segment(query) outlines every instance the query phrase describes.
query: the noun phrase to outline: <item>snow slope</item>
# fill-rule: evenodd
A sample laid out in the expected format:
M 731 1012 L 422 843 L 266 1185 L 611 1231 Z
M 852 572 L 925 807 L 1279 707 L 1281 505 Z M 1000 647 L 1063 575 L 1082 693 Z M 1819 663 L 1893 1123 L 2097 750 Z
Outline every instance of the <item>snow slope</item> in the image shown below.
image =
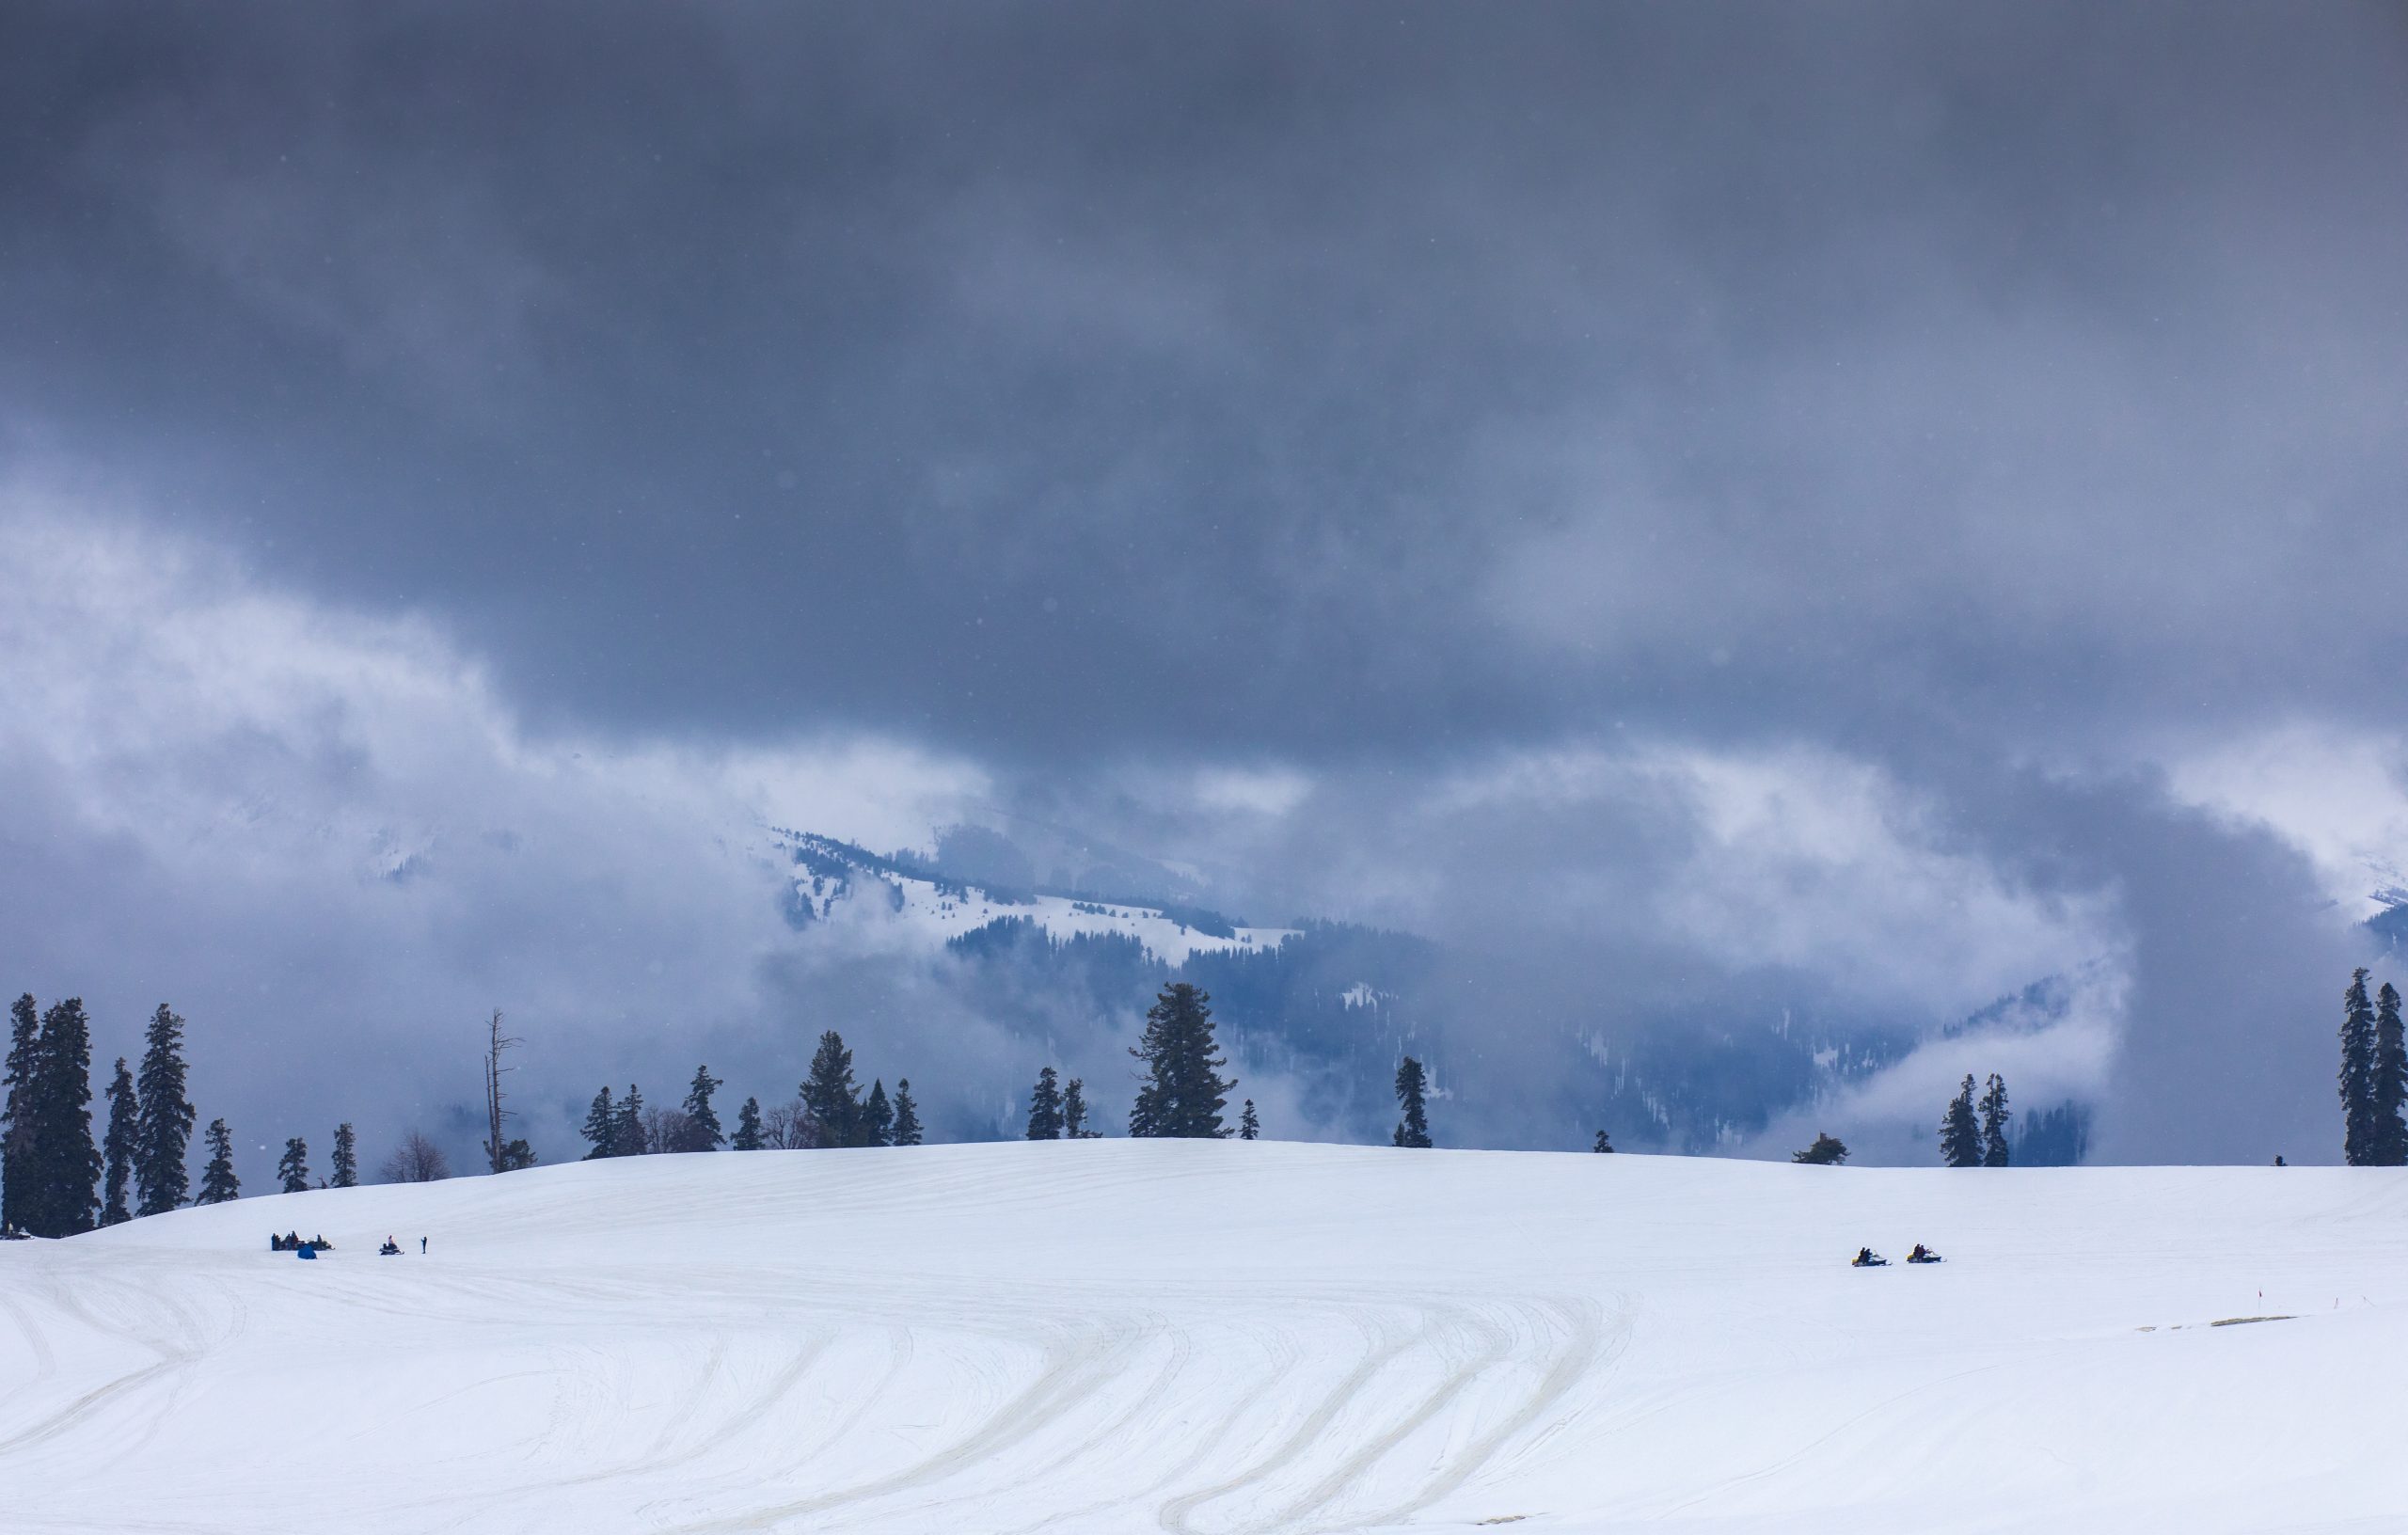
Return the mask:
M 0 1243 L 0 1524 L 13 1531 L 680 1531 L 1010 1532 L 1435 1530 L 1760 1532 L 2408 1530 L 2397 1438 L 2408 1414 L 2408 1175 L 2352 1169 L 1854 1170 L 1619 1156 L 1434 1152 L 1266 1144 L 1101 1141 L 642 1159 L 406 1187 L 299 1194 L 181 1212 L 61 1243 Z M 1947 1267 L 1852 1272 L 1843 1260 L 1861 1242 L 1898 1253 L 1919 1239 L 1949 1253 Z M 267 1233 L 292 1226 L 341 1244 L 316 1264 L 266 1251 Z M 373 1256 L 388 1230 L 409 1255 Z
M 839 920 L 885 927 L 928 950 L 998 921 L 1026 920 L 1057 942 L 1080 936 L 1124 936 L 1135 940 L 1152 957 L 1175 969 L 1197 952 L 1262 952 L 1275 949 L 1296 930 L 1232 926 L 1224 933 L 1206 932 L 1161 907 L 1043 894 L 1003 894 L 976 884 L 933 880 L 816 833 L 772 831 L 769 846 L 783 855 L 802 848 L 807 858 L 787 876 L 796 908 L 816 921 Z
M 925 936 L 930 948 L 999 920 L 1029 920 L 1056 942 L 1083 935 L 1121 935 L 1134 939 L 1152 957 L 1176 969 L 1196 952 L 1257 952 L 1275 948 L 1294 933 L 1291 929 L 1236 927 L 1227 936 L 1211 934 L 1179 921 L 1154 908 L 1039 894 L 1006 904 L 977 886 L 967 886 L 957 894 L 928 881 L 899 877 L 880 877 L 895 889 L 894 920 Z

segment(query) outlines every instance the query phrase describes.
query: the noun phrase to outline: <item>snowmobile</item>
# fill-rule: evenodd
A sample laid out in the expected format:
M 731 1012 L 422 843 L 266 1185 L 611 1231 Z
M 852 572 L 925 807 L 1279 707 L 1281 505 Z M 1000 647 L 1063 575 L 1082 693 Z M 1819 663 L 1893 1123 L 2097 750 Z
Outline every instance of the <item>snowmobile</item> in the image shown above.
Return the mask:
M 1851 1266 L 1863 1267 L 1889 1266 L 1889 1260 L 1873 1252 L 1869 1247 L 1860 1248 L 1859 1254 L 1851 1260 Z
M 1906 1260 L 1911 1264 L 1935 1264 L 1946 1261 L 1941 1256 L 1918 1243 Z
M 397 1256 L 401 1255 L 401 1248 L 389 1239 L 386 1242 L 380 1245 L 379 1256 Z

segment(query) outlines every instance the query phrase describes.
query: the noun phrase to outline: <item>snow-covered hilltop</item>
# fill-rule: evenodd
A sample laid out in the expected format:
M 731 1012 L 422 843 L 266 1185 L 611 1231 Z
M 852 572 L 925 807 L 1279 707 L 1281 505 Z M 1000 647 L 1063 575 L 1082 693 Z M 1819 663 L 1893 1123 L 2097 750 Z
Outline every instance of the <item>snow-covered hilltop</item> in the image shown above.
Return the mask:
M 2397 1478 L 2398 1360 L 2408 1355 L 2408 1181 L 2383 1168 L 1873 1170 L 1643 1157 L 1112 1140 L 622 1159 L 438 1183 L 277 1195 L 176 1212 L 63 1242 L 0 1243 L 0 1501 L 12 1530 L 491 1535 L 842 1530 L 848 1535 L 1469 1530 L 1822 1535 L 1974 1530 L 2226 1532 L 2400 1528 L 2408 1502 Z M 1846 1258 L 1865 1242 L 1897 1257 L 1921 1241 L 1948 1256 L 1942 1267 L 1851 1270 Z M 267 1251 L 286 1228 L 338 1244 L 316 1262 Z
M 1175 968 L 1198 952 L 1259 952 L 1277 948 L 1294 930 L 1237 926 L 1211 911 L 1031 890 L 1013 890 L 948 878 L 935 869 L 874 854 L 852 845 L 816 834 L 781 830 L 772 834 L 778 852 L 791 860 L 792 913 L 802 921 L 825 921 L 841 914 L 865 920 L 889 920 L 926 938 L 932 948 L 999 921 L 1025 920 L 1057 942 L 1080 936 L 1120 935 L 1137 941 L 1151 957 Z

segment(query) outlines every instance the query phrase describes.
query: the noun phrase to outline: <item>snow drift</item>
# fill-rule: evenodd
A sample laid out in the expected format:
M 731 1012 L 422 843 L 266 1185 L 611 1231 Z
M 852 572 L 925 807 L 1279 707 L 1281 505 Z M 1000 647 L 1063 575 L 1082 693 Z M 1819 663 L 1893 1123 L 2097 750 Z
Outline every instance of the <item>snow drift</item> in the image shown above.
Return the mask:
M 404 1531 L 1289 1532 L 1350 1530 L 1693 1531 L 2394 1529 L 2408 1525 L 2408 1495 L 2393 1473 L 2408 1345 L 2408 1177 L 2378 1169 L 1857 1170 L 1640 1157 L 1105 1141 L 633 1159 L 423 1185 L 280 1195 L 158 1217 L 70 1242 L 0 1243 L 0 1503 L 18 1530 Z M 1867 1242 L 1895 1258 L 1919 1240 L 1949 1255 L 1945 1267 L 1854 1272 L 1846 1258 Z M 315 1264 L 267 1249 L 287 1227 L 338 1243 Z

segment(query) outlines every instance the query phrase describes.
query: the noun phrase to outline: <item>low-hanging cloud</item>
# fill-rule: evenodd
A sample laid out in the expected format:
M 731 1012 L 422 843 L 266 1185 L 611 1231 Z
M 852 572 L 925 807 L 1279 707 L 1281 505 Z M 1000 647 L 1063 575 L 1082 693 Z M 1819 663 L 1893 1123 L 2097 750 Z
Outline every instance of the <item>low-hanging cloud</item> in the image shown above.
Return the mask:
M 0 578 L 23 595 L 0 618 L 0 774 L 8 787 L 5 949 L 10 981 L 48 997 L 80 991 L 95 1010 L 101 1052 L 132 1052 L 148 1007 L 165 999 L 192 1019 L 197 1095 L 247 1134 L 324 1138 L 341 1116 L 380 1136 L 416 1116 L 442 1123 L 474 1097 L 475 1023 L 498 1005 L 529 1041 L 521 1084 L 547 1084 L 524 1105 L 549 1151 L 562 1152 L 565 1093 L 642 1069 L 654 1085 L 699 1042 L 718 1038 L 790 1078 L 795 1029 L 769 965 L 798 943 L 781 915 L 781 873 L 759 833 L 773 818 L 799 818 L 884 846 L 912 845 L 983 783 L 965 764 L 864 738 L 717 752 L 530 734 L 436 625 L 333 609 L 264 587 L 233 562 L 157 531 L 93 516 L 61 517 L 53 499 L 26 490 L 0 515 Z
M 1259 921 L 1322 914 L 1414 927 L 1460 946 L 1447 1007 L 1505 1064 L 1531 1031 L 1806 1011 L 1943 1021 L 2041 974 L 2108 964 L 2116 1048 L 2067 1047 L 2117 1155 L 2310 1156 L 2327 1005 L 2369 893 L 2408 866 L 2398 782 L 2408 615 L 2378 584 L 2408 553 L 2399 442 L 2408 391 L 2401 24 L 2383 8 L 2035 5 L 1895 8 L 1309 7 L 785 9 L 543 5 L 198 15 L 33 5 L 0 51 L 0 442 L 14 605 L 0 621 L 12 965 L 49 990 L 123 985 L 111 1018 L 172 994 L 253 1064 L 335 1084 L 342 1052 L 409 1077 L 420 1031 L 499 1003 L 593 1035 L 613 1075 L 789 1019 L 874 1007 L 881 961 L 784 928 L 742 828 L 766 817 L 898 847 L 970 818 L 1133 848 Z M 1031 1048 L 921 976 L 893 979 L 896 1025 L 1017 1072 Z
M 872 907 L 846 907 L 799 934 L 781 915 L 784 875 L 762 831 L 795 824 L 885 847 L 927 847 L 938 828 L 1033 797 L 1222 877 L 1231 895 L 1434 937 L 1446 957 L 1422 1015 L 1440 1039 L 1479 1040 L 1480 1068 L 1438 1054 L 1461 1131 L 1514 1142 L 1508 1084 L 1550 1032 L 1622 1040 L 1667 1019 L 1761 1026 L 1795 1008 L 1936 1027 L 2046 976 L 2085 976 L 2079 1005 L 2048 1027 L 1935 1042 L 1818 1111 L 1879 1154 L 1911 1155 L 1918 1109 L 1976 1054 L 2040 1096 L 2103 1103 L 2101 1148 L 2128 1157 L 2230 1155 L 2243 1139 L 2313 1147 L 2323 1082 L 2321 1017 L 2303 1005 L 2350 957 L 2345 926 L 2302 846 L 2175 796 L 2158 777 L 1899 779 L 1894 768 L 1809 744 L 1740 752 L 1624 736 L 1477 756 L 1414 775 L 1233 764 L 1164 774 L 1135 759 L 1097 778 L 1022 789 L 973 764 L 861 736 L 724 751 L 531 733 L 439 624 L 329 608 L 277 589 L 230 559 L 119 513 L 62 516 L 59 493 L 22 489 L 0 522 L 0 578 L 25 595 L 0 623 L 11 864 L 6 925 L 11 973 L 45 995 L 81 989 L 102 1017 L 102 1050 L 129 1050 L 143 1010 L 164 996 L 193 1017 L 203 1095 L 261 1133 L 325 1133 L 306 1116 L 356 1117 L 375 1131 L 430 1118 L 457 1131 L 472 1098 L 475 1020 L 500 1005 L 530 1040 L 525 1108 L 556 1155 L 590 1086 L 642 1076 L 658 1097 L 701 1055 L 746 1091 L 780 1100 L 819 1028 L 845 1029 L 871 1075 L 914 1075 L 936 1121 L 959 1133 L 1001 1132 L 1035 1063 L 1089 1071 L 1110 1114 L 1136 1020 L 1076 996 L 978 995 Z M 1267 1061 L 1248 1087 L 1291 1134 L 1346 1133 Z

